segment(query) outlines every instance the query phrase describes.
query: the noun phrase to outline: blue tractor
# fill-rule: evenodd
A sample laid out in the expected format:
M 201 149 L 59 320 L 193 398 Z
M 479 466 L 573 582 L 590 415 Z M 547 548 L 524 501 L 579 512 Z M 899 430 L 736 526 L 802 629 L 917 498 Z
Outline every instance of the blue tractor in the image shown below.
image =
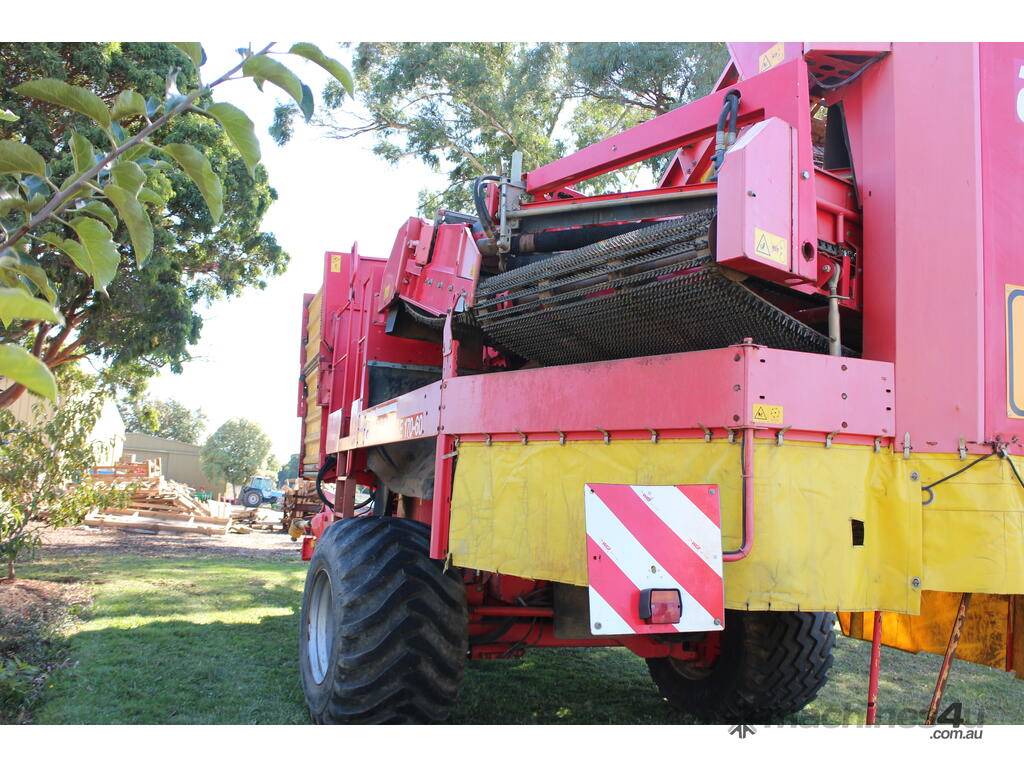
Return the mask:
M 270 477 L 262 476 L 253 476 L 242 489 L 236 501 L 248 508 L 255 508 L 265 504 L 272 505 L 281 502 L 284 493 L 274 488 L 274 482 Z

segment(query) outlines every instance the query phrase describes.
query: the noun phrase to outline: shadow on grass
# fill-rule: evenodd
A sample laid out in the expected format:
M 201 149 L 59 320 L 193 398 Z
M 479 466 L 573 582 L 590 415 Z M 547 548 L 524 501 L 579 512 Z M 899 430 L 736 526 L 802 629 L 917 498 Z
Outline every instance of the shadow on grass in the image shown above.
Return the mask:
M 156 621 L 136 627 L 78 631 L 73 639 L 75 666 L 62 672 L 49 692 L 38 714 L 39 723 L 92 724 L 235 724 L 304 723 L 309 721 L 299 683 L 296 659 L 297 615 L 268 616 L 254 623 Z

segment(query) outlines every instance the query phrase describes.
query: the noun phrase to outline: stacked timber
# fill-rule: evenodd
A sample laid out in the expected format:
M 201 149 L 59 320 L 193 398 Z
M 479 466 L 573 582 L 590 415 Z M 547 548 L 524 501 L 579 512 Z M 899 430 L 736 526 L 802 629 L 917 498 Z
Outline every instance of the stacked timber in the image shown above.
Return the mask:
M 201 501 L 194 497 L 192 489 L 183 484 L 163 477 L 159 459 L 140 462 L 126 461 L 114 465 L 93 467 L 85 480 L 105 489 L 122 491 L 124 495 L 124 506 L 104 508 L 86 516 L 84 523 L 89 526 L 122 528 L 153 532 L 192 532 L 210 535 L 230 533 L 234 519 L 231 504 L 212 500 Z
M 303 478 L 289 480 L 285 488 L 282 504 L 283 513 L 282 526 L 287 531 L 293 520 L 302 520 L 314 516 L 322 509 L 323 503 L 317 494 L 314 480 Z

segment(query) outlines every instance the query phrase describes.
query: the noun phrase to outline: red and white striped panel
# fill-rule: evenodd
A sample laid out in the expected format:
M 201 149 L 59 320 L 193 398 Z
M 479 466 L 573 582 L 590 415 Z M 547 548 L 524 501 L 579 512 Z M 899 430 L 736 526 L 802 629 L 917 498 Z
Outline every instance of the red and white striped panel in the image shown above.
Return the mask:
M 586 484 L 585 493 L 591 632 L 596 635 L 712 631 L 724 628 L 724 595 L 718 486 L 709 485 L 653 486 L 600 484 Z M 638 616 L 641 589 L 678 589 L 682 599 L 681 620 L 675 624 L 647 624 Z

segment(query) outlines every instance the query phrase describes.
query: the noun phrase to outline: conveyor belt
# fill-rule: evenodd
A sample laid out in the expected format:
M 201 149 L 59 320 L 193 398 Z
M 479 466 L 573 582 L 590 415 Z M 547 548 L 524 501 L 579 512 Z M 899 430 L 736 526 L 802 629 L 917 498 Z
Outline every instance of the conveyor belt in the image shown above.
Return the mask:
M 584 362 L 725 347 L 751 337 L 758 343 L 782 349 L 828 353 L 828 338 L 783 312 L 720 269 L 708 249 L 708 231 L 715 209 L 708 209 L 625 234 L 492 277 L 479 285 L 473 315 L 492 345 L 546 365 Z

